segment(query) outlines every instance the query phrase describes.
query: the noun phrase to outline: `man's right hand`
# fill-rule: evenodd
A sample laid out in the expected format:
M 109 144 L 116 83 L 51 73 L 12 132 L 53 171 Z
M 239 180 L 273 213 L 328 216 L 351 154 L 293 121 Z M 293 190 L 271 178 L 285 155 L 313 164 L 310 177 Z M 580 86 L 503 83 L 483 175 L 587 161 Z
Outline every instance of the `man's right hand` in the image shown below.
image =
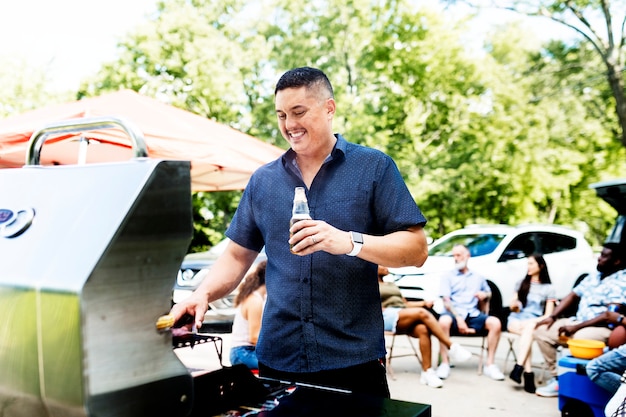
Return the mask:
M 173 306 L 169 314 L 174 317 L 175 323 L 179 323 L 184 317 L 186 315 L 193 317 L 197 329 L 201 328 L 204 320 L 204 316 L 208 309 L 208 300 L 204 297 L 198 295 L 200 294 L 193 293 L 189 297 Z M 181 327 L 175 324 L 174 327 Z
M 469 327 L 465 321 L 464 319 L 459 316 L 456 316 L 456 321 L 458 330 L 460 334 L 473 334 L 477 331 L 474 329 Z
M 571 336 L 578 331 L 578 330 L 577 326 L 573 325 L 564 325 L 566 326 L 561 326 L 558 331 L 559 336 L 562 335 L 569 337 Z
M 200 284 L 200 285 L 189 297 L 174 305 L 170 311 L 176 322 L 178 322 L 186 315 L 191 316 L 197 329 L 201 328 L 205 314 L 209 307 L 209 300 L 214 300 L 225 296 L 233 291 L 241 281 L 246 273 L 250 268 L 259 252 L 244 248 L 231 240 L 222 254 L 213 265 L 207 275 Z

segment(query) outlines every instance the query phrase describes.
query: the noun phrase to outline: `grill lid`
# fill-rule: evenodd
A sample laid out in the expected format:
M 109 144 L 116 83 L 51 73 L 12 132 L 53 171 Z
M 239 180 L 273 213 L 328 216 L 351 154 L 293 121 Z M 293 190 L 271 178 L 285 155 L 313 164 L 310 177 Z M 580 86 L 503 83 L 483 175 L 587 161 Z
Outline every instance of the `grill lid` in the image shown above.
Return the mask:
M 7 416 L 22 415 L 26 409 L 29 416 L 97 416 L 188 415 L 192 401 L 192 377 L 173 352 L 171 334 L 158 334 L 154 327 L 156 318 L 169 310 L 172 285 L 192 236 L 190 163 L 185 161 L 161 161 L 141 157 L 125 162 L 101 164 L 54 166 L 27 165 L 22 169 L 0 169 L 0 369 L 0 404 L 12 404 L 3 409 Z M 34 134 L 31 143 L 37 153 L 36 139 Z

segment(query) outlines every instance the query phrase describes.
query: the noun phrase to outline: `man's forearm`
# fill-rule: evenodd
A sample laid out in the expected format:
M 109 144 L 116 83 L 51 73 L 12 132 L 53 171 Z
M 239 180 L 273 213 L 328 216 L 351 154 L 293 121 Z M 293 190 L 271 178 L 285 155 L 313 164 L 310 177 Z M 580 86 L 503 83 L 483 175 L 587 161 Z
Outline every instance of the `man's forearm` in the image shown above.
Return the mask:
M 452 315 L 455 317 L 461 317 L 456 311 L 453 306 L 451 302 L 447 301 L 444 301 L 444 306 L 447 311 Z
M 554 309 L 549 317 L 555 320 L 559 317 L 561 313 L 571 306 L 578 298 L 575 293 L 572 292 L 563 299 L 561 301 Z

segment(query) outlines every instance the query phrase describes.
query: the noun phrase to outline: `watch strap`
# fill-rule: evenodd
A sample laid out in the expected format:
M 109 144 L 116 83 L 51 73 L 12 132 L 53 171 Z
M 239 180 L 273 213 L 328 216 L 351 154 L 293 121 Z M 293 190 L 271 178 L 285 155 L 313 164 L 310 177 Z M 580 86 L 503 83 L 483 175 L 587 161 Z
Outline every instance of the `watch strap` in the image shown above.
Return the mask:
M 350 234 L 353 245 L 353 249 L 346 255 L 351 256 L 357 256 L 359 252 L 360 252 L 363 245 L 363 236 L 362 234 L 358 232 L 350 231 Z

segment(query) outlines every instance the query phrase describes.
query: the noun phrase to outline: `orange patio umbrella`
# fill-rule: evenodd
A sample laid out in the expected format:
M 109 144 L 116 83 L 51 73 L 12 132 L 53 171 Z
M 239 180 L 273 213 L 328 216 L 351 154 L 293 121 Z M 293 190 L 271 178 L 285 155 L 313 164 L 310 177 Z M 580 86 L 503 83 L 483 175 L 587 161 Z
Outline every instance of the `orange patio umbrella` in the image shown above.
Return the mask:
M 17 168 L 25 164 L 29 140 L 33 134 L 46 125 L 71 119 L 90 118 L 107 116 L 118 117 L 133 123 L 143 134 L 149 157 L 170 160 L 186 160 L 191 162 L 192 191 L 210 191 L 243 189 L 254 171 L 262 165 L 279 157 L 284 150 L 229 127 L 193 113 L 168 105 L 130 90 L 122 90 L 114 93 L 34 110 L 0 121 L 0 168 Z M 120 129 L 103 129 L 94 131 L 60 133 L 47 137 L 41 148 L 39 165 L 61 165 L 81 163 L 98 163 L 130 160 L 133 156 L 132 144 L 127 134 Z

